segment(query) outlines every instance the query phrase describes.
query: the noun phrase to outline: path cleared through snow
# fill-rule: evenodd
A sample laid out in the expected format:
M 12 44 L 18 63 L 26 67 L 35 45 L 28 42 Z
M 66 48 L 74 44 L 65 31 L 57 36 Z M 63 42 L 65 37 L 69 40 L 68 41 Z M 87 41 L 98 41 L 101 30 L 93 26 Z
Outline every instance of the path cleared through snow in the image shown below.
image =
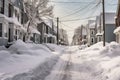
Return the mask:
M 82 56 L 78 56 L 76 53 L 77 50 L 76 49 L 79 49 L 76 47 L 76 48 L 75 50 L 70 47 L 60 58 L 56 65 L 55 65 L 53 69 L 49 75 L 49 76 L 46 77 L 45 80 L 101 80 L 100 76 L 94 75 L 92 75 L 97 73 L 92 71 L 94 69 L 89 65 L 87 65 L 87 64 L 85 61 L 86 64 L 83 63 L 85 62 L 82 62 L 83 61 L 81 57 L 81 61 L 80 62 L 80 57 Z M 78 62 L 80 63 L 76 63 L 76 61 Z

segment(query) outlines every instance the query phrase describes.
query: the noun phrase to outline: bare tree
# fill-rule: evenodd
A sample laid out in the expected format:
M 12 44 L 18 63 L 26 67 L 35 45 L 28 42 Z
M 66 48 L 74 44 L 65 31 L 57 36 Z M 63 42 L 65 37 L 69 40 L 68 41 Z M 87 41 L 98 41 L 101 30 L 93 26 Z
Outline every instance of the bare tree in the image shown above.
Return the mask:
M 29 34 L 29 30 L 30 26 L 36 25 L 36 19 L 40 20 L 41 18 L 39 17 L 46 16 L 51 16 L 52 18 L 53 14 L 53 6 L 49 5 L 48 6 L 49 0 L 24 0 L 25 5 L 25 9 L 28 16 L 29 22 L 27 26 L 27 31 Z

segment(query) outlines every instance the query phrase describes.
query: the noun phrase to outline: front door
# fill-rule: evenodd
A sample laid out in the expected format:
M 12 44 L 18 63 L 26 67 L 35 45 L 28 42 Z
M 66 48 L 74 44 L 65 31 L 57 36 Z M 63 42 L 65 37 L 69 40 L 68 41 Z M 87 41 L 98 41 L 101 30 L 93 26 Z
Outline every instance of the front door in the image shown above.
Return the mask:
M 8 42 L 11 42 L 11 29 L 9 27 L 9 31 L 8 34 L 9 34 L 8 38 Z

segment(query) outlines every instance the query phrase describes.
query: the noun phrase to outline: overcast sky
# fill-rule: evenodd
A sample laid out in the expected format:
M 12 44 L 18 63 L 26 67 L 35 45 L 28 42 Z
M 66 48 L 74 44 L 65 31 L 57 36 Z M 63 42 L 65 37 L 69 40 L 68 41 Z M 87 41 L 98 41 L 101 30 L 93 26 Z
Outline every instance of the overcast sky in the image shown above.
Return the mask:
M 60 28 L 62 28 L 66 30 L 67 30 L 67 31 L 69 38 L 70 43 L 72 39 L 71 39 L 74 33 L 74 29 L 81 25 L 82 24 L 86 25 L 84 24 L 86 24 L 88 20 L 87 19 L 83 19 L 85 18 L 92 17 L 96 15 L 100 15 L 99 14 L 101 11 L 101 4 L 99 5 L 95 5 L 101 0 L 52 0 L 50 1 L 54 1 L 56 2 L 52 2 L 50 3 L 54 5 L 54 13 L 55 17 L 60 17 L 61 25 L 60 23 Z M 106 4 L 106 11 L 109 12 L 116 12 L 117 6 L 117 0 L 105 0 Z M 60 3 L 61 2 L 82 2 L 80 3 Z M 71 21 L 65 22 L 63 21 L 70 20 L 75 20 L 78 19 L 82 19 L 77 21 Z M 57 3 L 58 1 L 59 3 Z M 90 2 L 92 3 L 89 3 Z

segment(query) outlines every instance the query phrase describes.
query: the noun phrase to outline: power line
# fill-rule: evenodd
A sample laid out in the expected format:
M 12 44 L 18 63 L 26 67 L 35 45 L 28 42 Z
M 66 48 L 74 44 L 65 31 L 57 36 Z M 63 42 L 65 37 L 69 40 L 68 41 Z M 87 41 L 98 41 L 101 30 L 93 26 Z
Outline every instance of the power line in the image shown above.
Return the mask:
M 91 5 L 92 2 L 95 2 L 93 1 L 91 2 L 85 6 L 81 8 L 81 7 L 77 10 L 74 12 L 69 14 L 62 17 L 61 18 L 69 17 L 70 16 L 78 13 L 83 10 L 87 8 Z M 100 2 L 99 1 L 99 3 L 100 3 Z
M 89 15 L 94 15 L 94 13 L 98 10 L 100 3 L 97 4 L 93 7 L 90 9 L 88 9 L 92 11 L 90 13 Z M 88 13 L 88 11 L 82 13 L 85 15 L 85 13 Z M 79 14 L 78 16 L 77 14 L 77 17 L 81 15 L 83 14 Z M 93 12 L 91 9 L 95 10 Z
M 67 27 L 70 28 L 74 28 L 72 27 L 71 27 L 61 22 L 62 25 Z
M 60 22 L 66 22 L 75 21 L 84 20 L 96 17 L 98 15 L 94 16 L 84 18 L 78 19 L 64 20 Z
M 96 17 L 97 15 L 96 16 L 92 16 L 85 18 L 81 19 L 77 19 L 65 20 L 61 21 L 63 22 L 76 21 L 83 20 Z M 99 6 L 98 4 L 95 6 L 94 7 L 94 8 L 91 9 L 93 9 L 96 10 L 89 15 L 93 15 L 96 11 L 98 9 L 96 7 Z M 96 9 L 94 9 L 95 8 L 96 8 Z
M 64 4 L 69 3 L 82 3 L 87 4 L 85 3 L 97 4 L 94 2 L 80 2 L 76 1 L 78 2 L 72 1 L 73 2 L 65 1 L 50 1 L 48 2 L 59 3 L 66 3 Z
M 73 3 L 79 4 L 80 3 L 85 4 L 89 3 L 93 4 L 97 4 L 94 2 L 86 2 L 80 1 L 82 2 L 74 1 L 71 2 L 67 1 L 48 1 L 54 3 L 60 3 L 62 4 L 66 3 L 64 4 L 68 3 L 69 4 L 70 3 L 75 4 Z M 119 5 L 117 4 L 105 3 L 108 5 Z M 109 1 L 110 2 L 113 0 Z

